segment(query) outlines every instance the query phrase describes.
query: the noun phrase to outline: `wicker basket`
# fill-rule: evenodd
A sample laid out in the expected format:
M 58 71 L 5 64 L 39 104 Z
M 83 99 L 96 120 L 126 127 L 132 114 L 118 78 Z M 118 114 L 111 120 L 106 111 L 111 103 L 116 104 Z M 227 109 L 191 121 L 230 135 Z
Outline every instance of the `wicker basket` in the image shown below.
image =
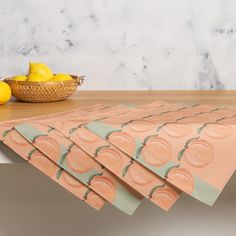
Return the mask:
M 51 102 L 63 100 L 70 96 L 76 89 L 77 87 L 83 83 L 84 77 L 82 76 L 78 77 L 80 76 L 71 75 L 73 79 L 73 80 L 54 82 L 36 82 L 18 81 L 14 81 L 10 79 L 12 78 L 6 78 L 4 81 L 10 85 L 12 91 L 12 95 L 18 100 L 26 102 L 36 103 L 43 102 Z

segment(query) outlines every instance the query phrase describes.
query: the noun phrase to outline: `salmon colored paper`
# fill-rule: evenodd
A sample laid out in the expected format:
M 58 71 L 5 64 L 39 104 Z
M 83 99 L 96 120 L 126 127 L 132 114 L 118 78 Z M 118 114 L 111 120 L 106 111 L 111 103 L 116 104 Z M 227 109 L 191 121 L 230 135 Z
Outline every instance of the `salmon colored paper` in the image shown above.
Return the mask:
M 160 107 L 153 107 L 153 109 L 147 109 L 141 112 L 135 109 L 128 114 L 116 116 L 87 124 L 85 128 L 99 135 L 114 145 L 137 161 L 175 186 L 199 200 L 207 204 L 212 205 L 235 170 L 235 165 L 236 159 L 234 155 L 236 148 L 234 144 L 236 140 L 235 123 L 236 117 L 236 110 L 228 108 L 218 108 L 210 106 L 202 106 L 198 105 L 186 106 L 173 104 L 171 105 L 166 104 Z
M 84 152 L 73 145 L 70 141 L 59 134 L 56 130 L 50 129 L 50 127 L 44 126 L 37 122 L 32 121 L 33 125 L 29 129 L 28 125 L 16 125 L 14 129 L 19 131 L 20 129 L 22 135 L 36 147 L 39 150 L 43 152 L 50 159 L 86 185 L 91 189 L 93 189 L 97 192 L 104 198 L 117 207 L 128 214 L 132 214 L 139 204 L 141 199 L 140 195 L 135 192 L 122 183 L 110 173 L 107 171 Z M 17 122 L 29 122 L 29 120 L 38 120 L 37 119 L 25 119 Z M 67 157 L 68 156 L 67 160 L 64 164 L 62 159 Z M 51 119 L 48 117 L 40 117 L 40 119 Z M 9 127 L 2 132 L 8 133 Z M 57 118 L 63 114 L 56 114 Z M 60 171 L 57 176 L 60 178 Z M 100 109 L 104 109 L 108 107 L 103 107 Z M 53 120 L 54 115 L 50 117 Z M 65 116 L 67 113 L 63 113 Z M 71 163 L 68 163 L 69 159 Z
M 11 130 L 3 135 L 4 132 L 0 132 L 0 140 L 7 146 L 29 163 L 38 169 L 53 180 L 59 184 L 67 190 L 79 198 L 87 203 L 95 209 L 100 210 L 103 206 L 105 202 L 99 195 L 92 191 L 62 169 L 40 152 L 38 151 L 28 142 L 19 134 L 9 126 L 4 125 L 4 129 Z M 0 124 L 0 129 L 3 128 Z
M 130 186 L 145 197 L 149 199 L 154 203 L 162 208 L 162 209 L 167 210 L 174 204 L 179 197 L 179 191 L 165 183 L 163 180 L 147 169 L 135 161 L 115 147 L 111 145 L 97 135 L 95 135 L 91 132 L 81 127 L 86 123 L 94 119 L 103 119 L 107 116 L 110 117 L 118 112 L 116 107 L 115 107 L 105 111 L 95 111 L 97 113 L 84 116 L 80 113 L 75 113 L 72 115 L 68 115 L 62 119 L 53 118 L 53 122 L 47 124 L 62 132 L 65 136 L 70 138 L 76 145 L 86 152 L 112 172 L 115 174 Z M 119 112 L 120 113 L 126 114 L 128 111 L 122 112 L 122 108 Z M 160 106 L 159 102 L 156 106 Z M 132 168 L 128 168 L 132 165 Z

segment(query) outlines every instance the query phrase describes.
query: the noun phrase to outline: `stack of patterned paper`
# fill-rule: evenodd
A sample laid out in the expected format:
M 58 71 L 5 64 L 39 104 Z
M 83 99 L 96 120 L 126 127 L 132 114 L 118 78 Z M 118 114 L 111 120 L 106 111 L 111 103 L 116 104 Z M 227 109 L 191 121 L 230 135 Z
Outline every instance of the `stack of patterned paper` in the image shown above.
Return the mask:
M 165 210 L 169 210 L 179 198 L 182 191 L 205 204 L 212 205 L 235 170 L 236 162 L 236 109 L 221 107 L 204 106 L 197 104 L 170 104 L 160 101 L 141 106 L 130 106 L 122 105 L 114 106 L 98 105 L 46 116 L 12 121 L 7 121 L 0 123 L 0 140 L 20 156 L 63 187 L 94 208 L 100 210 L 106 201 L 128 214 L 132 214 L 139 205 L 144 197 L 148 199 L 154 204 Z

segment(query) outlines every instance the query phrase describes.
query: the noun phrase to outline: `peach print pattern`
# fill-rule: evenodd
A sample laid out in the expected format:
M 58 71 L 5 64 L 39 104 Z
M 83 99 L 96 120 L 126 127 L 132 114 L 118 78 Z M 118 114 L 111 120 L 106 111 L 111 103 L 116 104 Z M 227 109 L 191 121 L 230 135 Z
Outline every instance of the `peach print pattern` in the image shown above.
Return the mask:
M 15 129 L 29 141 L 36 148 L 46 155 L 50 159 L 74 177 L 80 181 L 113 205 L 117 207 L 128 214 L 132 214 L 139 204 L 141 199 L 137 194 L 125 186 L 111 173 L 104 168 L 86 153 L 75 145 L 69 140 L 60 134 L 58 131 L 47 126 L 42 123 L 34 122 L 33 121 L 15 126 Z M 133 203 L 127 206 L 126 201 Z
M 112 123 L 111 119 L 116 120 L 118 116 L 120 120 L 125 120 L 126 115 L 115 116 L 101 121 L 92 122 L 86 126 L 88 129 L 106 139 L 110 143 L 114 145 L 137 161 L 175 186 L 196 198 L 210 205 L 212 205 L 229 178 L 235 170 L 235 159 L 232 154 L 235 152 L 233 142 L 235 139 L 235 127 L 232 123 L 226 124 L 225 122 L 234 116 L 236 110 L 228 108 L 216 108 L 209 106 L 204 106 L 196 105 L 179 107 L 175 105 L 166 105 L 155 109 L 139 112 L 133 112 L 133 116 L 137 119 L 132 119 L 121 124 L 117 123 Z M 222 154 L 224 157 L 227 152 L 227 162 L 222 159 Z M 219 169 L 227 170 L 219 173 Z M 103 132 L 107 129 L 107 133 Z M 227 150 L 231 150 L 230 154 Z M 136 144 L 135 148 L 132 147 Z
M 115 174 L 133 188 L 144 196 L 148 198 L 153 202 L 158 205 L 163 209 L 168 210 L 175 202 L 179 197 L 179 193 L 173 187 L 167 186 L 163 187 L 164 183 L 161 179 L 154 174 L 138 163 L 133 164 L 133 160 L 119 150 L 108 143 L 99 136 L 94 134 L 90 131 L 82 127 L 84 123 L 72 126 L 66 122 L 67 118 L 65 118 L 59 122 L 64 122 L 67 126 L 67 130 L 63 128 L 63 134 L 71 139 L 78 146 L 82 149 L 89 154 L 108 169 Z M 131 148 L 135 146 L 132 142 L 132 140 L 122 140 L 126 137 L 125 133 L 120 140 L 126 148 Z M 54 122 L 50 124 L 55 128 L 61 131 L 60 127 L 57 126 L 58 122 Z M 130 145 L 126 145 L 126 141 L 130 142 Z M 164 187 L 164 190 L 161 193 L 160 189 Z M 110 117 L 112 116 L 112 112 L 110 109 Z M 96 113 L 96 115 L 101 116 L 101 114 Z M 83 120 L 83 115 L 79 118 Z M 157 193 L 152 194 L 153 193 L 157 190 Z M 156 197 L 152 198 L 152 195 Z M 131 169 L 129 167 L 132 165 Z M 89 122 L 89 119 L 86 121 Z M 160 195 L 158 194 L 160 191 Z
M 4 125 L 4 129 L 7 128 L 7 132 L 2 132 L 0 140 L 6 145 L 14 151 L 25 160 L 32 165 L 56 182 L 83 201 L 87 203 L 95 209 L 100 210 L 103 206 L 105 202 L 101 197 L 90 190 L 80 182 L 73 177 L 67 173 L 53 162 L 40 152 L 38 151 L 18 133 L 12 128 L 8 125 Z M 60 173 L 60 175 L 57 174 Z

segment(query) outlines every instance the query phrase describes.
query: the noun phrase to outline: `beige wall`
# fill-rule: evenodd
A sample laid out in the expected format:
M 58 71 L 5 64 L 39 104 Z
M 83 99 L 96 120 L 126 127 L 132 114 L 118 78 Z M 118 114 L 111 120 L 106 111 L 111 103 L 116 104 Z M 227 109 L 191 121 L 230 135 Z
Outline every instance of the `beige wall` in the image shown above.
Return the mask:
M 144 202 L 134 215 L 130 217 L 125 215 L 111 206 L 107 206 L 99 213 L 98 213 L 56 184 L 32 167 L 26 164 L 1 164 L 0 169 L 0 236 L 64 236 L 68 235 L 85 236 L 141 236 L 174 235 L 189 236 L 199 235 L 203 236 L 216 235 L 234 236 L 236 231 L 236 174 L 230 181 L 220 197 L 212 208 L 198 202 L 185 195 L 180 200 L 170 212 L 166 213 L 156 207 L 147 201 Z

